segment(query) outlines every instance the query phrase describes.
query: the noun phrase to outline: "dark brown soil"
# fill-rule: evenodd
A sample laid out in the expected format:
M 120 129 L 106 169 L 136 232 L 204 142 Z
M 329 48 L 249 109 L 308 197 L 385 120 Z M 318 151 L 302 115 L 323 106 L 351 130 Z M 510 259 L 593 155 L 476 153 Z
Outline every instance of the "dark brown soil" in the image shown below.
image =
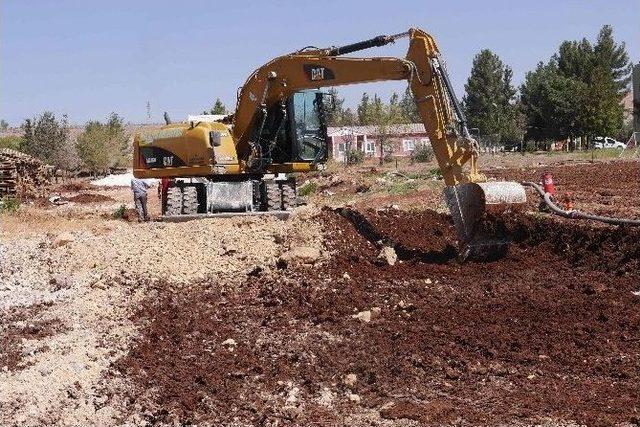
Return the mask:
M 593 425 L 640 422 L 640 357 L 640 298 L 631 293 L 640 287 L 638 232 L 634 230 L 584 227 L 520 215 L 495 226 L 507 229 L 515 242 L 506 258 L 496 262 L 459 264 L 455 258 L 453 231 L 447 217 L 432 212 L 404 213 L 394 211 L 354 213 L 325 211 L 321 217 L 332 260 L 317 268 L 290 268 L 249 278 L 240 288 L 227 288 L 224 283 L 198 283 L 180 289 L 162 288 L 132 317 L 143 329 L 128 355 L 115 364 L 116 373 L 127 375 L 134 383 L 129 409 L 143 412 L 150 423 L 166 422 L 219 424 L 236 422 L 254 425 L 377 425 L 383 420 L 413 419 L 424 425 L 485 425 L 534 423 L 542 418 Z M 395 246 L 401 260 L 393 266 L 380 263 L 378 241 Z M 379 306 L 380 314 L 367 324 L 352 317 L 353 313 Z M 372 409 L 369 421 L 354 422 L 347 417 Z M 356 383 L 348 387 L 343 380 L 349 374 L 357 375 Z M 319 396 L 333 392 L 331 404 L 323 404 Z M 361 397 L 359 402 L 347 397 L 352 393 Z M 231 337 L 238 345 L 222 344 Z
M 8 370 L 16 370 L 23 369 L 28 365 L 24 363 L 25 351 L 23 347 L 23 340 L 39 340 L 58 333 L 62 330 L 63 326 L 61 322 L 57 320 L 33 320 L 42 309 L 42 304 L 24 308 L 16 308 L 4 314 L 0 326 L 0 369 L 6 366 Z
M 487 172 L 489 176 L 499 179 L 540 182 L 542 173 L 548 170 L 553 176 L 556 188 L 560 197 L 566 192 L 571 193 L 575 209 L 606 215 L 640 218 L 640 161 L 613 161 L 604 163 L 564 165 L 522 169 L 508 169 L 494 170 Z M 540 200 L 530 192 L 530 207 L 534 207 Z
M 371 242 L 381 244 L 393 246 L 401 259 L 412 258 L 420 258 L 424 261 L 433 262 L 446 262 L 456 257 L 456 238 L 453 232 L 451 217 L 431 210 L 404 212 L 396 209 L 374 210 L 369 209 L 362 213 L 351 210 L 338 209 L 338 212 L 350 220 L 359 232 Z
M 66 201 L 85 204 L 86 203 L 111 202 L 116 200 L 111 197 L 99 194 L 91 193 L 82 193 L 75 196 L 64 198 L 65 202 Z

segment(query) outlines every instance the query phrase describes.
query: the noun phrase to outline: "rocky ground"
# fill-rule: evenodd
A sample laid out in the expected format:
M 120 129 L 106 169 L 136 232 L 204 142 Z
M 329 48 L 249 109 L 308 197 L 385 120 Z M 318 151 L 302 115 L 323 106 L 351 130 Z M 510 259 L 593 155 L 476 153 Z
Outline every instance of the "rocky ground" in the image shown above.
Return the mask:
M 16 215 L 3 215 L 0 275 L 0 425 L 152 425 L 177 424 L 222 425 L 636 425 L 640 423 L 638 382 L 640 369 L 640 249 L 637 230 L 575 222 L 523 212 L 495 221 L 514 241 L 506 258 L 490 263 L 457 263 L 453 227 L 438 199 L 443 184 L 418 165 L 399 170 L 362 168 L 329 171 L 314 177 L 317 189 L 307 197 L 313 204 L 299 209 L 288 222 L 270 218 L 205 220 L 180 223 L 138 223 L 110 217 L 121 204 L 131 207 L 129 189 L 66 184 L 58 189 L 66 204 L 58 206 L 42 201 L 22 206 Z M 553 171 L 560 191 L 572 191 L 577 208 L 605 214 L 640 217 L 638 161 L 591 163 L 544 158 L 545 163 L 509 160 L 508 167 L 487 168 L 492 177 L 538 180 L 541 170 Z M 151 196 L 152 212 L 157 213 L 157 201 Z

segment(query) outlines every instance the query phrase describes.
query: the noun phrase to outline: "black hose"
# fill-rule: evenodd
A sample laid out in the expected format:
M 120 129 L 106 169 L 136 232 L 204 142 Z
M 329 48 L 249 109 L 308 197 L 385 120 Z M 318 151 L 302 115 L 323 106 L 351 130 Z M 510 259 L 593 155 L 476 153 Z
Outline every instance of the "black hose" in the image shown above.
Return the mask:
M 328 52 L 328 56 L 337 56 L 346 54 L 358 51 L 367 49 L 373 47 L 378 47 L 383 46 L 394 41 L 394 39 L 390 37 L 384 35 L 380 35 L 371 39 L 347 45 L 339 47 L 335 47 L 331 48 Z
M 540 185 L 532 182 L 522 182 L 522 186 L 528 186 L 534 188 L 539 194 L 551 211 L 556 214 L 563 217 L 573 219 L 586 219 L 598 221 L 613 225 L 617 225 L 640 226 L 640 220 L 621 218 L 608 217 L 585 213 L 575 210 L 568 211 L 562 209 L 551 200 L 551 194 L 544 191 Z

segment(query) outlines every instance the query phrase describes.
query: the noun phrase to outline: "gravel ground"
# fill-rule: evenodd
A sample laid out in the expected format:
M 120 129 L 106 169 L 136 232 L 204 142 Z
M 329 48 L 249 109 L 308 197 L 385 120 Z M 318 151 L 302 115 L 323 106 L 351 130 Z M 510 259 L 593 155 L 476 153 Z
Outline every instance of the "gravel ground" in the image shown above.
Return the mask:
M 86 213 L 86 205 L 76 208 L 66 206 L 48 213 L 46 231 L 25 227 L 25 223 L 34 222 L 44 213 L 28 207 L 20 218 L 4 218 L 0 270 L 0 306 L 2 346 L 6 355 L 17 349 L 18 360 L 0 359 L 4 364 L 0 373 L 0 425 L 51 425 L 114 424 L 122 403 L 118 398 L 128 387 L 126 380 L 105 377 L 108 367 L 125 354 L 136 329 L 129 318 L 140 301 L 159 286 L 175 288 L 200 280 L 220 280 L 232 286 L 254 271 L 275 268 L 278 257 L 292 248 L 319 247 L 321 240 L 320 227 L 311 219 L 313 208 L 301 209 L 289 222 L 271 218 L 249 219 L 232 218 L 181 223 L 132 223 L 100 219 Z M 32 329 L 53 323 L 57 326 L 35 334 Z M 21 224 L 10 223 L 28 218 Z

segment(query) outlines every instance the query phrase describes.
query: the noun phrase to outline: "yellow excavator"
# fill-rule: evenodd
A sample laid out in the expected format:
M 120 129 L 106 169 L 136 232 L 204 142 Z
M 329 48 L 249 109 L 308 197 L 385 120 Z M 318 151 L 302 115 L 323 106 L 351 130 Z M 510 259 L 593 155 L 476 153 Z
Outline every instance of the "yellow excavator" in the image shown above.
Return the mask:
M 412 28 L 403 33 L 381 36 L 340 47 L 319 48 L 309 47 L 274 59 L 254 71 L 239 90 L 235 114 L 208 120 L 196 118 L 185 123 L 167 125 L 158 130 L 140 133 L 134 137 L 133 174 L 139 178 L 176 178 L 169 189 L 163 215 L 169 217 L 216 216 L 233 212 L 278 214 L 296 207 L 296 189 L 294 173 L 318 170 L 326 161 L 328 153 L 325 108 L 332 99 L 321 88 L 377 81 L 404 80 L 408 82 L 446 185 L 444 193 L 459 238 L 462 258 L 482 258 L 504 250 L 506 240 L 485 234 L 480 225 L 487 208 L 493 206 L 502 209 L 526 202 L 525 189 L 517 182 L 489 182 L 477 169 L 478 144 L 470 135 L 464 113 L 456 97 L 438 48 L 432 36 L 419 29 Z M 342 55 L 389 44 L 406 37 L 410 40 L 406 58 L 386 57 L 346 57 Z

